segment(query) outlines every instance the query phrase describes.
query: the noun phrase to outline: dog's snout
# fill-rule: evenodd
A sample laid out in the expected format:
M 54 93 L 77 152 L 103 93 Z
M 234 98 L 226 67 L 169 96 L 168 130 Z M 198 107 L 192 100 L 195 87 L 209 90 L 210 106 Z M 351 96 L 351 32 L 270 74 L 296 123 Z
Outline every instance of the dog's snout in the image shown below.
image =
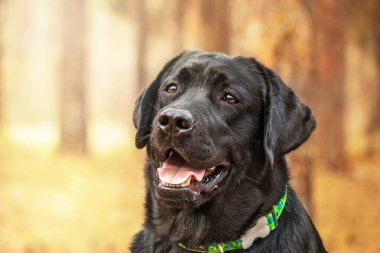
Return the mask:
M 171 132 L 175 135 L 186 132 L 191 132 L 194 121 L 192 116 L 190 112 L 186 110 L 182 109 L 167 108 L 159 115 L 158 122 L 160 127 L 163 131 L 167 133 L 171 133 Z

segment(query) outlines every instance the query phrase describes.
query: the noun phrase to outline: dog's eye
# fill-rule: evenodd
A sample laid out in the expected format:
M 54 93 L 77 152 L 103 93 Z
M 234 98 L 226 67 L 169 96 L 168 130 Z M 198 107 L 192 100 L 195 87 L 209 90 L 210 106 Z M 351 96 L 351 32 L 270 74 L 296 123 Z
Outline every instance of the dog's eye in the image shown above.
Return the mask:
M 238 100 L 232 95 L 228 93 L 225 93 L 222 99 L 223 99 L 223 101 L 229 104 L 234 104 L 238 103 Z
M 177 84 L 173 83 L 172 83 L 168 85 L 167 86 L 165 90 L 167 92 L 171 94 L 175 94 L 177 91 Z

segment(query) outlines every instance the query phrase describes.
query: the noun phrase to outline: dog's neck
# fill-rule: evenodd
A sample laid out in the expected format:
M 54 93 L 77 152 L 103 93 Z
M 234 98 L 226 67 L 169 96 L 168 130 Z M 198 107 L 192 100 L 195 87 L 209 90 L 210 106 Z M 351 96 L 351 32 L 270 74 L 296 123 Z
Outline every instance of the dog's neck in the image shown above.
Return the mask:
M 202 245 L 196 248 L 188 248 L 184 243 L 178 243 L 179 246 L 189 251 L 198 252 L 221 252 L 235 250 L 245 249 L 249 249 L 252 245 L 255 240 L 259 238 L 263 238 L 267 237 L 270 233 L 270 231 L 275 230 L 278 225 L 278 221 L 286 204 L 287 194 L 287 185 L 285 185 L 285 189 L 283 197 L 274 205 L 270 212 L 256 220 L 253 226 L 249 227 L 245 233 L 238 239 L 224 242 L 215 242 L 209 245 Z
M 198 208 L 190 209 L 174 209 L 163 206 L 156 202 L 152 192 L 150 198 L 153 208 L 152 213 L 148 214 L 153 219 L 152 224 L 157 232 L 157 239 L 161 241 L 165 241 L 172 244 L 183 242 L 190 247 L 209 244 L 213 242 L 220 242 L 233 240 L 239 238 L 246 232 L 248 227 L 252 226 L 259 218 L 265 216 L 284 194 L 284 186 L 287 182 L 287 175 L 286 180 L 278 173 L 287 173 L 285 165 L 280 164 L 273 168 L 267 168 L 266 173 L 271 173 L 271 175 L 266 175 L 262 183 L 245 180 L 223 192 L 223 196 L 220 196 Z M 249 196 L 240 194 L 250 192 Z

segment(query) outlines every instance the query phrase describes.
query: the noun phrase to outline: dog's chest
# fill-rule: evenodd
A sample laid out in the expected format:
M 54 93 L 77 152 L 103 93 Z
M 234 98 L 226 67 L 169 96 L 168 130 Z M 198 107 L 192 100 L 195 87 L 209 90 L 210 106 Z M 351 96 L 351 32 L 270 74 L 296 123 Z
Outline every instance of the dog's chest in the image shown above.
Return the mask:
M 203 241 L 204 236 L 209 233 L 210 221 L 207 220 L 207 218 L 201 215 L 194 215 L 187 212 L 181 212 L 175 213 L 163 212 L 155 218 L 156 231 L 160 237 L 168 237 L 170 241 L 174 242 L 185 241 L 195 241 L 193 242 Z
M 201 245 L 208 245 L 213 242 L 220 241 L 228 241 L 228 238 L 237 238 L 238 236 L 237 232 L 231 229 L 235 226 L 231 225 L 229 226 L 225 221 L 212 219 L 205 215 L 199 213 L 187 212 L 180 212 L 173 214 L 174 213 L 161 212 L 161 215 L 155 217 L 155 229 L 157 241 L 162 243 L 161 247 L 166 249 L 166 252 L 171 252 L 170 250 L 174 250 L 173 252 L 182 252 L 178 244 L 180 242 L 184 243 L 191 248 L 200 246 Z M 236 252 L 242 252 L 241 250 Z

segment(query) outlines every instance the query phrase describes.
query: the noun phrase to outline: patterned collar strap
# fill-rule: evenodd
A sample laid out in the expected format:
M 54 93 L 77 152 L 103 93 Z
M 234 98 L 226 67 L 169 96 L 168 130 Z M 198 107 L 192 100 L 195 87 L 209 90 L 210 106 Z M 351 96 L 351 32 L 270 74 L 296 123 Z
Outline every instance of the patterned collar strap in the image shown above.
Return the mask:
M 248 249 L 257 238 L 264 238 L 269 235 L 270 231 L 274 230 L 278 225 L 278 221 L 282 213 L 286 203 L 287 198 L 288 188 L 285 184 L 285 192 L 281 199 L 273 206 L 271 211 L 266 215 L 260 218 L 256 221 L 256 225 L 248 230 L 240 239 L 233 241 L 226 242 L 214 243 L 208 246 L 200 246 L 196 248 L 187 248 L 182 242 L 177 244 L 182 248 L 192 252 L 205 252 L 203 253 L 218 252 L 222 253 L 224 252 L 243 249 Z

